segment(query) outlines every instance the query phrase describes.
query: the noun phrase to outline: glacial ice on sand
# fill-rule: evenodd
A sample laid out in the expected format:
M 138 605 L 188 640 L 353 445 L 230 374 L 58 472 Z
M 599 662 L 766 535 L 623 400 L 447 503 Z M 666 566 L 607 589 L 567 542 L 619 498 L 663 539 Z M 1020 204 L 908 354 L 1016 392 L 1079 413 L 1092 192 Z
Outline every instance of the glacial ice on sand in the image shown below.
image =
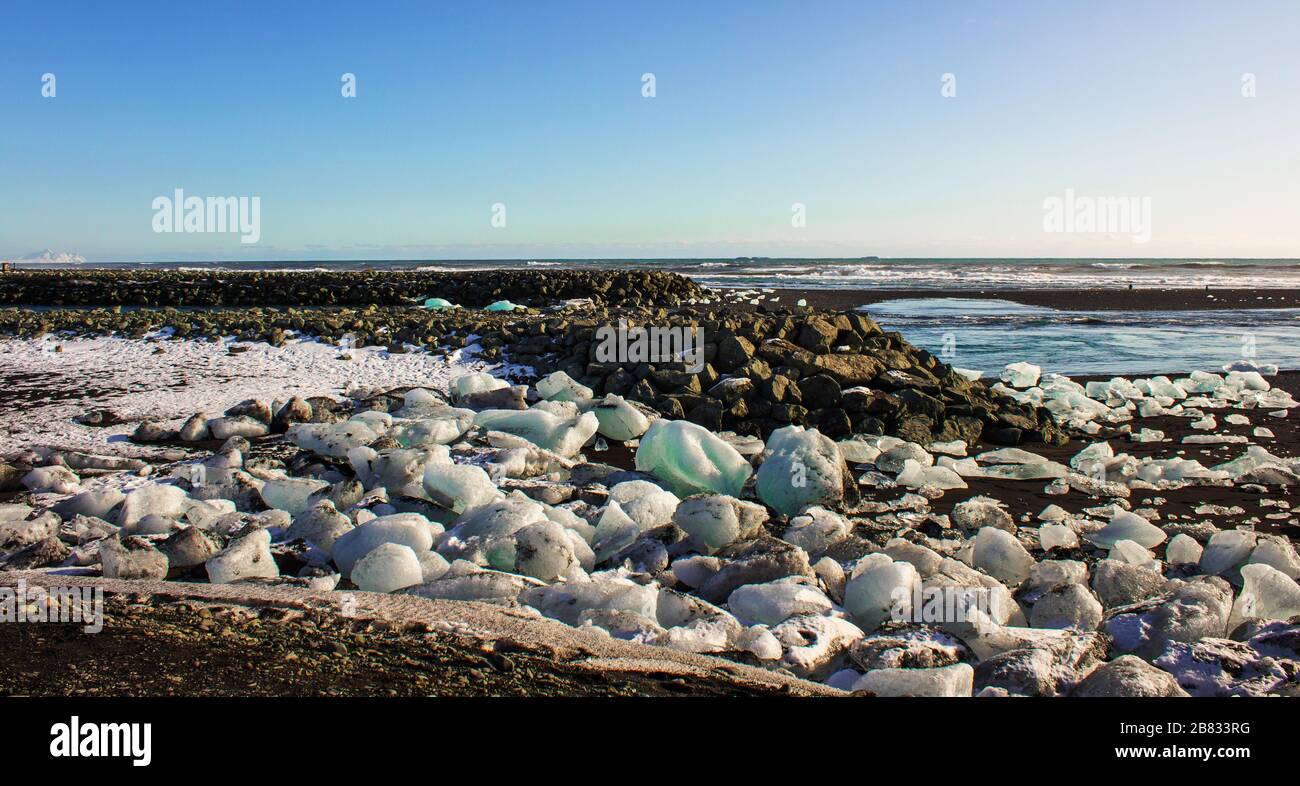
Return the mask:
M 1041 373 L 1041 367 L 1025 362 L 1007 364 L 1001 375 L 1001 380 L 1014 388 L 1028 388 L 1037 384 Z
M 1165 532 L 1142 517 L 1127 511 L 1118 511 L 1112 517 L 1107 525 L 1099 531 L 1085 536 L 1088 541 L 1103 548 L 1113 548 L 1115 543 L 1121 540 L 1133 541 L 1146 548 L 1153 548 L 1163 542 L 1167 537 Z
M 914 566 L 906 562 L 897 562 L 884 554 L 868 554 L 860 560 L 845 588 L 844 607 L 863 630 L 871 632 L 897 613 L 909 619 L 912 612 L 912 599 L 914 587 L 921 581 Z
M 671 520 L 708 553 L 734 542 L 757 535 L 767 517 L 766 512 L 761 506 L 729 496 L 712 494 L 702 494 L 689 497 L 678 505 Z
M 450 463 L 431 463 L 426 466 L 423 473 L 423 487 L 430 498 L 439 503 L 449 502 L 451 511 L 458 513 L 485 504 L 501 496 L 501 492 L 482 468 L 474 465 L 456 464 Z
M 557 371 L 537 381 L 536 386 L 538 394 L 545 399 L 555 401 L 568 401 L 580 403 L 590 401 L 594 395 L 592 389 L 578 383 L 563 371 Z
M 762 501 L 785 515 L 792 515 L 805 507 L 815 505 L 836 505 L 842 500 L 844 493 L 845 464 L 839 445 L 816 430 L 792 425 L 775 430 L 767 441 L 765 456 L 756 476 L 756 492 Z
M 221 552 L 207 561 L 206 569 L 210 582 L 215 584 L 228 583 L 247 578 L 273 578 L 280 575 L 270 549 L 270 532 L 265 529 L 258 529 L 233 541 Z
M 599 425 L 596 415 L 588 412 L 574 418 L 564 418 L 539 405 L 526 410 L 483 410 L 476 415 L 475 423 L 483 428 L 519 436 L 541 447 L 566 457 L 573 457 L 594 436 Z
M 1027 578 L 1034 564 L 1033 558 L 1014 536 L 1003 530 L 986 527 L 979 530 L 972 544 L 970 564 L 974 567 L 981 569 L 1006 584 L 1014 587 Z
M 442 526 L 430 523 L 423 515 L 415 513 L 398 513 L 372 519 L 340 535 L 334 543 L 331 552 L 331 557 L 344 576 L 349 575 L 357 561 L 382 543 L 396 543 L 407 546 L 417 555 L 432 550 L 434 535 L 442 533 Z
M 509 387 L 509 383 L 484 372 L 476 372 L 455 377 L 450 381 L 449 388 L 452 399 L 458 401 L 477 393 L 481 393 Z
M 420 561 L 414 550 L 406 545 L 395 543 L 382 543 L 372 549 L 356 562 L 351 571 L 351 580 L 363 591 L 386 593 L 423 583 L 423 573 Z
M 1300 585 L 1280 571 L 1266 564 L 1249 564 L 1241 568 L 1243 587 L 1233 606 L 1229 630 L 1233 629 L 1242 622 L 1252 618 L 1271 620 L 1286 620 L 1300 614 Z
M 187 500 L 186 492 L 178 486 L 156 483 L 151 483 L 139 487 L 127 493 L 118 510 L 117 522 L 118 526 L 129 526 L 145 516 L 152 514 L 176 518 L 180 518 L 183 514 Z
M 620 396 L 608 394 L 590 410 L 596 415 L 599 423 L 598 432 L 604 436 L 617 441 L 628 441 L 642 436 L 650 426 L 650 419 L 647 415 Z
M 292 516 L 304 512 L 308 507 L 308 499 L 314 494 L 328 487 L 328 483 L 322 480 L 303 478 L 287 477 L 267 480 L 261 490 L 262 499 L 269 508 L 285 510 Z
M 730 444 L 705 428 L 689 421 L 659 419 L 652 423 L 642 438 L 635 456 L 636 468 L 668 483 L 680 497 L 707 491 L 737 497 L 752 473 L 750 463 Z

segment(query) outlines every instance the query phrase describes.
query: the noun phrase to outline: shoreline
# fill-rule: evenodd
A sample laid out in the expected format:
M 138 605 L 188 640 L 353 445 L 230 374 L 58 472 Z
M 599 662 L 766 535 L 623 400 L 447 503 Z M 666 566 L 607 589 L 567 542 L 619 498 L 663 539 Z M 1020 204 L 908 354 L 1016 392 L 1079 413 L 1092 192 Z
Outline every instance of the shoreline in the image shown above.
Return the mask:
M 940 289 L 913 288 L 909 289 L 875 289 L 815 290 L 777 289 L 768 296 L 779 296 L 779 303 L 793 303 L 802 298 L 812 307 L 830 309 L 851 309 L 892 300 L 939 299 L 1006 300 L 1024 305 L 1068 311 L 1209 311 L 1300 308 L 1300 289 L 1190 289 L 1166 288 L 1154 289 L 1101 288 L 1081 289 Z

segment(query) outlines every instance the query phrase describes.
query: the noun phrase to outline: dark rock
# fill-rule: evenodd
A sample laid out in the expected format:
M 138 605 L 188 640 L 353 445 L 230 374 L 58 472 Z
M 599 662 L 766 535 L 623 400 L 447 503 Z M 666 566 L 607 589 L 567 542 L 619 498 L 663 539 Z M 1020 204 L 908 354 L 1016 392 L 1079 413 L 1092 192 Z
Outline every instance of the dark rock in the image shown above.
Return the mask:
M 802 326 L 799 332 L 797 342 L 799 346 L 819 354 L 826 354 L 835 343 L 839 331 L 833 324 L 818 318 L 809 318 Z
M 869 384 L 882 372 L 882 363 L 871 356 L 860 354 L 830 354 L 817 357 L 813 368 L 829 376 L 843 387 Z
M 802 403 L 812 409 L 822 409 L 839 406 L 841 400 L 841 387 L 831 376 L 824 374 L 816 374 L 800 380 L 798 386 L 802 396 Z

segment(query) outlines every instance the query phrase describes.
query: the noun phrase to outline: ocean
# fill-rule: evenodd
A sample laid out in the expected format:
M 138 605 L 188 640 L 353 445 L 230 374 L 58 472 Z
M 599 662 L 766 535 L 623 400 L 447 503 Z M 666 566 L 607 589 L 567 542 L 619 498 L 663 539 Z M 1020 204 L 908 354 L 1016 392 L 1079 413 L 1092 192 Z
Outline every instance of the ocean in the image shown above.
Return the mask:
M 259 270 L 391 269 L 400 270 L 477 270 L 507 268 L 602 268 L 630 266 L 678 272 L 711 286 L 733 288 L 878 289 L 882 288 L 917 289 L 1097 288 L 1158 287 L 1189 288 L 1219 287 L 1300 288 L 1300 259 L 919 259 L 897 258 L 805 259 L 744 257 L 732 259 L 656 259 L 448 260 L 132 262 L 94 263 L 86 267 L 129 268 Z M 64 268 L 76 266 L 42 263 L 42 268 Z

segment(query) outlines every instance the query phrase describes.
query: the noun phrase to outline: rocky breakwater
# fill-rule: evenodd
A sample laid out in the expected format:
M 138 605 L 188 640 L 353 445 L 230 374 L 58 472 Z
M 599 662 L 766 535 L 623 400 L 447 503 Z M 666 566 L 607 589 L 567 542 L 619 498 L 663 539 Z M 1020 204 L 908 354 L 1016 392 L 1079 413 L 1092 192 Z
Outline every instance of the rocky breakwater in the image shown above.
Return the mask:
M 710 429 L 765 436 L 785 425 L 813 426 L 830 437 L 858 434 L 890 435 L 921 444 L 959 440 L 972 445 L 981 439 L 1003 445 L 1065 442 L 1067 437 L 1045 410 L 1010 398 L 960 374 L 931 353 L 908 344 L 898 332 L 885 332 L 863 313 L 796 310 L 744 313 L 693 308 L 647 314 L 645 320 L 574 318 L 557 327 L 564 334 L 548 340 L 503 341 L 508 359 L 547 371 L 562 371 L 596 392 L 616 395 L 648 405 L 667 418 L 688 420 Z M 677 339 L 677 354 L 661 351 Z
M 86 307 L 100 306 L 213 308 L 218 307 L 319 306 L 323 307 L 411 305 L 435 296 L 467 308 L 481 308 L 502 299 L 530 305 L 587 297 L 597 303 L 670 305 L 707 297 L 704 290 L 691 279 L 673 273 L 632 269 L 592 270 L 391 271 L 277 271 L 93 270 L 18 270 L 0 275 L 0 305 Z

